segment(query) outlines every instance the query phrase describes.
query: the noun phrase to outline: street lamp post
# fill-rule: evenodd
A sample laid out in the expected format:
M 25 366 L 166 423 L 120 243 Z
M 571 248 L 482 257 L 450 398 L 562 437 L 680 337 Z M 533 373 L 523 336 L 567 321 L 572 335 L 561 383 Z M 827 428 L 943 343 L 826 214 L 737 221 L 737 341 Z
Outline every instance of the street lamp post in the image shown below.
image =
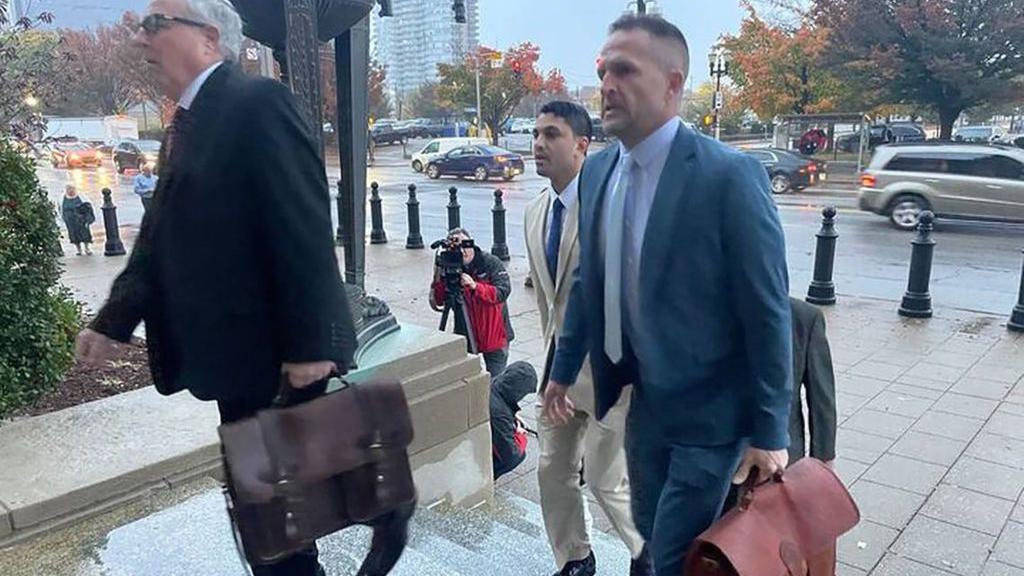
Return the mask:
M 478 57 L 475 73 L 476 106 L 477 132 L 478 136 L 483 133 L 481 106 L 480 68 L 480 62 Z
M 709 67 L 711 76 L 715 78 L 715 91 L 713 96 L 712 109 L 714 121 L 714 135 L 716 140 L 720 140 L 720 119 L 721 111 L 724 106 L 724 99 L 721 90 L 721 85 L 722 77 L 728 75 L 728 63 L 724 49 L 718 46 L 709 56 Z

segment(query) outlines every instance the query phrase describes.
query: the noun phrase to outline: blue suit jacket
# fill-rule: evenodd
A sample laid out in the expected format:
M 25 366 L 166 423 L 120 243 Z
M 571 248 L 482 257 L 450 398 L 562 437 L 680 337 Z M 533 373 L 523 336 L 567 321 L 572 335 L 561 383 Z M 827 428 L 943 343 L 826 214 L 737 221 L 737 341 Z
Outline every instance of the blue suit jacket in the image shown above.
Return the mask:
M 792 394 L 792 335 L 784 236 L 764 169 L 756 160 L 682 126 L 677 133 L 659 181 L 643 242 L 638 296 L 642 327 L 640 335 L 625 344 L 626 359 L 616 366 L 604 353 L 603 277 L 604 263 L 599 231 L 607 185 L 617 162 L 620 147 L 612 146 L 588 159 L 580 176 L 580 259 L 550 379 L 565 384 L 573 383 L 588 351 L 592 362 L 598 418 L 617 402 L 623 387 L 638 381 L 638 396 L 651 407 L 663 432 L 682 444 L 712 446 L 749 438 L 754 448 L 785 449 L 789 444 L 787 427 Z

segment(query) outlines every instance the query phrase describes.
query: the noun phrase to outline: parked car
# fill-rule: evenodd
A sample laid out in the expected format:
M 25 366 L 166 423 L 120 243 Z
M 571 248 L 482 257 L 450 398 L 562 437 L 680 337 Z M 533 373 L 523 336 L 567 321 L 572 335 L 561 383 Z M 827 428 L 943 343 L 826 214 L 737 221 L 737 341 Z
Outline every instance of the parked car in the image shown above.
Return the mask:
M 53 167 L 73 168 L 89 166 L 98 167 L 102 164 L 102 157 L 100 152 L 97 148 L 82 142 L 55 142 L 51 148 L 50 160 Z
M 149 164 L 155 168 L 160 150 L 161 142 L 153 140 L 126 140 L 115 146 L 112 152 L 112 161 L 118 173 L 122 174 L 129 169 L 141 169 L 144 165 Z
M 895 122 L 870 126 L 868 134 L 868 149 L 872 150 L 881 145 L 892 143 L 917 142 L 924 142 L 927 138 L 925 131 L 919 124 L 908 122 Z M 861 138 L 861 131 L 856 131 L 852 133 L 841 135 L 836 138 L 836 147 L 839 152 L 857 152 L 860 146 Z
M 409 137 L 414 138 L 438 138 L 442 136 L 445 125 L 442 121 L 434 119 L 423 118 L 419 118 L 412 121 L 409 126 Z
M 380 120 L 375 123 L 371 129 L 370 133 L 372 141 L 377 145 L 386 144 L 402 143 L 406 138 L 406 133 L 396 128 L 396 122 L 385 120 Z
M 437 138 L 429 142 L 419 151 L 412 156 L 411 166 L 417 172 L 422 172 L 424 167 L 431 161 L 444 155 L 452 150 L 463 146 L 478 145 L 485 145 L 490 142 L 485 138 L 455 137 Z
M 957 142 L 974 143 L 998 143 L 1006 135 L 1006 131 L 1002 127 L 994 126 L 970 126 L 957 129 L 953 134 L 952 139 Z
M 798 191 L 827 180 L 827 164 L 789 151 L 777 148 L 744 150 L 744 152 L 760 161 L 767 171 L 773 193 L 782 194 L 792 191 Z
M 1011 134 L 1004 137 L 1004 141 L 1008 144 L 1024 149 L 1024 134 Z
M 938 217 L 1001 221 L 1024 221 L 1024 150 L 1002 145 L 947 144 L 887 145 L 878 149 L 860 179 L 859 203 L 860 209 L 889 217 L 893 225 L 904 230 L 915 230 L 923 210 L 930 210 Z
M 511 181 L 516 176 L 524 172 L 525 166 L 522 156 L 493 145 L 472 145 L 459 147 L 429 162 L 425 170 L 427 175 L 432 179 L 437 179 L 444 175 L 450 175 L 462 177 L 470 176 L 479 181 L 485 181 L 490 177 L 500 177 L 507 181 Z

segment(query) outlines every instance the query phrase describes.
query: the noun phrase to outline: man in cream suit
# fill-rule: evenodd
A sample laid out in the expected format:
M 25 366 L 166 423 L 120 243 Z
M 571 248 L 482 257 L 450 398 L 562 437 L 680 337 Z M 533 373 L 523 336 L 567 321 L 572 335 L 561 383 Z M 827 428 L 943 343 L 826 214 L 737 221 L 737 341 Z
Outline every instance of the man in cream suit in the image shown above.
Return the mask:
M 542 510 L 546 528 L 559 570 L 555 576 L 593 576 L 596 572 L 596 562 L 587 534 L 588 512 L 580 481 L 581 467 L 584 480 L 632 555 L 630 576 L 652 574 L 642 537 L 633 525 L 623 443 L 630 394 L 624 394 L 602 421 L 595 418 L 594 393 L 588 370 L 584 370 L 577 385 L 570 390 L 575 410 L 568 426 L 556 426 L 542 418 L 537 418 L 541 452 L 538 471 Z M 580 105 L 556 100 L 542 107 L 534 132 L 534 151 L 538 173 L 550 179 L 552 186 L 534 199 L 526 210 L 525 233 L 532 280 L 537 298 L 544 338 L 548 352 L 545 374 L 549 371 L 555 342 L 560 333 L 572 282 L 572 274 L 578 263 L 578 177 L 589 145 L 592 128 L 588 113 Z

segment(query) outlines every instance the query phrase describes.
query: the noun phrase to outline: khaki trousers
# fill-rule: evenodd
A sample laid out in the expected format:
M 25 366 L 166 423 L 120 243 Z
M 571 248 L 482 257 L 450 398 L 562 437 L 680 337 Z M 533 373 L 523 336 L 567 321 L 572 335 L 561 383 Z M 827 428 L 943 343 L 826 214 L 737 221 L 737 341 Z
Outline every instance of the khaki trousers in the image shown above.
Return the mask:
M 586 498 L 580 485 L 580 468 L 584 466 L 584 480 L 612 525 L 635 559 L 641 553 L 644 543 L 632 520 L 629 486 L 624 448 L 625 420 L 629 408 L 630 390 L 627 389 L 602 422 L 578 407 L 570 422 L 562 426 L 552 426 L 541 414 L 542 407 L 538 406 L 538 431 L 540 450 L 538 473 L 542 512 L 547 533 L 559 570 L 569 561 L 585 559 L 591 550 L 588 528 L 589 520 Z

